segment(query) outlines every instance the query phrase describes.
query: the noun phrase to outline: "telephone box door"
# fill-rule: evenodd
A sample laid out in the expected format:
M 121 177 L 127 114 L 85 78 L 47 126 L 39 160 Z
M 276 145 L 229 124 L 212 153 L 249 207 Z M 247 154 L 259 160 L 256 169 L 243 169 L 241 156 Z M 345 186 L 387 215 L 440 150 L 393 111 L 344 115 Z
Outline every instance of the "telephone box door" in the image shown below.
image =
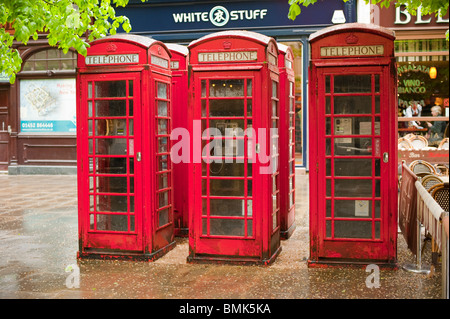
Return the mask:
M 329 68 L 318 68 L 317 118 L 319 119 L 317 129 L 318 201 L 318 245 L 318 257 L 367 260 L 386 259 L 389 247 L 388 207 L 389 203 L 388 188 L 389 173 L 388 162 L 397 159 L 388 157 L 389 141 L 389 110 L 385 110 L 387 96 L 380 92 L 388 92 L 386 79 L 389 75 L 387 66 L 364 67 Z
M 80 220 L 82 232 L 83 248 L 93 248 L 136 251 L 142 251 L 143 247 L 142 232 L 142 196 L 140 152 L 141 148 L 140 107 L 140 73 L 110 73 L 109 74 L 81 75 L 81 104 L 79 110 L 79 119 L 85 119 L 80 123 L 79 138 L 82 164 L 81 169 L 82 178 L 78 180 L 84 184 L 83 201 L 78 204 L 83 205 L 83 216 Z
M 261 102 L 256 100 L 259 95 L 255 92 L 260 86 L 260 80 L 256 72 L 239 72 L 239 76 L 216 72 L 200 72 L 195 75 L 196 101 L 195 105 L 202 105 L 194 110 L 194 120 L 200 120 L 203 134 L 201 142 L 202 154 L 201 163 L 194 164 L 194 224 L 196 240 L 196 254 L 202 254 L 226 256 L 257 257 L 261 255 L 261 242 L 258 222 L 259 204 L 254 198 L 259 182 L 256 175 L 257 168 L 252 159 L 252 138 L 257 138 L 251 134 L 243 134 L 248 129 L 257 129 L 260 114 L 253 107 Z M 196 138 L 194 134 L 194 153 Z

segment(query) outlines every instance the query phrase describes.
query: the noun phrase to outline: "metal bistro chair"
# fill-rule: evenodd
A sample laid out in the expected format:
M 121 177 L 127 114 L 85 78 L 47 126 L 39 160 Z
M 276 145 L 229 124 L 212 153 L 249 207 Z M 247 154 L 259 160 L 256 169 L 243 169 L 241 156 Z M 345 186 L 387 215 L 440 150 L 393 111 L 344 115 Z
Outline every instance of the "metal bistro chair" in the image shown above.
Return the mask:
M 438 175 L 443 176 L 448 176 L 449 174 L 449 167 L 448 169 L 447 165 L 441 164 L 436 164 L 434 165 Z
M 440 143 L 438 147 L 439 150 L 448 150 L 449 148 L 449 138 L 447 137 L 448 138 L 444 138 Z
M 413 149 L 413 146 L 409 139 L 405 138 L 407 137 L 403 137 L 398 139 L 398 149 L 404 149 L 409 150 Z
M 437 176 L 435 175 L 430 174 L 425 176 L 424 176 L 421 181 L 422 184 L 427 191 L 429 191 L 432 186 L 443 183 L 443 180 Z
M 428 147 L 428 141 L 425 137 L 417 135 L 415 135 L 409 139 L 413 147 L 413 149 L 418 150 L 424 149 L 424 148 Z
M 409 166 L 410 170 L 414 173 L 419 177 L 424 177 L 425 175 L 432 174 L 434 175 L 437 174 L 435 167 L 428 162 L 423 160 L 416 160 L 412 162 L 411 162 Z

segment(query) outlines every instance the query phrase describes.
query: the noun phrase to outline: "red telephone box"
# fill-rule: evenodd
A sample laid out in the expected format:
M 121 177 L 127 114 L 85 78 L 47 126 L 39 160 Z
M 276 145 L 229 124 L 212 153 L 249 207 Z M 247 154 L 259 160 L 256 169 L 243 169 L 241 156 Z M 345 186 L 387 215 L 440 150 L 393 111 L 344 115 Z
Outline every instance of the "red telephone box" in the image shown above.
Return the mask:
M 338 263 L 362 264 L 375 263 L 390 267 L 396 267 L 397 252 L 397 117 L 396 72 L 394 54 L 394 36 L 392 31 L 373 25 L 351 23 L 326 28 L 310 36 L 311 49 L 309 114 L 310 166 L 310 255 L 309 266 Z
M 163 43 L 145 37 L 132 35 L 117 35 L 103 38 L 92 42 L 86 57 L 78 56 L 77 90 L 79 94 L 77 101 L 78 186 L 79 210 L 79 258 L 108 258 L 154 260 L 174 247 L 172 176 L 170 156 L 171 108 L 170 96 L 171 88 L 170 53 Z
M 280 140 L 279 152 L 280 154 L 280 230 L 281 239 L 288 239 L 292 234 L 295 229 L 295 79 L 293 66 L 294 56 L 291 48 L 278 42 L 279 55 L 278 62 L 280 74 L 280 116 L 279 114 L 280 128 L 279 132 Z
M 253 32 L 239 31 L 225 31 L 212 34 L 192 42 L 189 46 L 191 67 L 189 91 L 193 113 L 193 167 L 189 170 L 192 175 L 191 186 L 192 210 L 190 214 L 189 242 L 190 248 L 188 262 L 205 262 L 256 263 L 267 264 L 273 261 L 280 251 L 280 213 L 278 154 L 279 98 L 278 49 L 274 39 Z
M 173 125 L 173 129 L 185 129 L 188 133 L 192 128 L 192 120 L 189 120 L 191 112 L 188 107 L 188 79 L 187 66 L 188 48 L 184 46 L 176 44 L 168 43 L 167 46 L 172 55 L 171 61 L 172 79 L 172 103 L 173 113 L 172 117 Z M 175 161 L 173 157 L 173 177 L 174 181 L 173 185 L 174 197 L 174 214 L 175 236 L 188 237 L 189 220 L 188 197 L 188 161 L 181 159 Z M 175 144 L 179 140 L 173 140 L 172 143 Z

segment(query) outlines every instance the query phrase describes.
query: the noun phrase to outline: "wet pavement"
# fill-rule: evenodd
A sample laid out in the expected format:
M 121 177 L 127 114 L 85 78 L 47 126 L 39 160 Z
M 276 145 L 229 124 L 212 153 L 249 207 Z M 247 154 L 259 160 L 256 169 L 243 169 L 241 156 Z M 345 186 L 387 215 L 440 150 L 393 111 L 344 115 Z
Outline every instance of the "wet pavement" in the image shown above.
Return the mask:
M 118 298 L 201 299 L 387 299 L 395 298 L 408 299 L 441 299 L 441 275 L 439 264 L 432 275 L 415 274 L 401 270 L 380 270 L 380 287 L 370 287 L 368 276 L 374 273 L 363 269 L 340 268 L 308 269 L 306 261 L 309 255 L 308 194 L 308 175 L 296 175 L 296 229 L 290 239 L 281 242 L 282 252 L 271 266 L 199 264 L 188 264 L 186 260 L 188 253 L 188 238 L 177 238 L 177 247 L 155 262 L 86 260 L 77 261 L 78 240 L 76 175 L 11 175 L 0 174 L 0 299 L 84 299 L 99 298 L 114 299 Z M 408 250 L 403 236 L 399 233 L 398 244 L 398 256 L 399 266 L 415 262 L 415 256 Z M 431 265 L 431 244 L 426 243 L 423 264 Z

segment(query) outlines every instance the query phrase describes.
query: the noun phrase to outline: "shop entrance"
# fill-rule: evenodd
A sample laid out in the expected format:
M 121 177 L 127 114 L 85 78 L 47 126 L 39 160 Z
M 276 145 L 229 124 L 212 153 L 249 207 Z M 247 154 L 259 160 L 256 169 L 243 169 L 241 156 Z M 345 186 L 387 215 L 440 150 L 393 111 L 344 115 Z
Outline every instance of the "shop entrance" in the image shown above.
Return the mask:
M 133 106 L 140 105 L 140 73 L 124 73 L 116 74 L 112 73 L 103 76 L 95 75 L 81 75 L 81 90 L 85 96 L 81 101 L 81 110 L 87 110 L 87 121 L 84 136 L 88 149 L 84 153 L 86 157 L 84 163 L 88 163 L 89 192 L 88 197 L 90 218 L 83 221 L 90 224 L 85 226 L 89 231 L 84 243 L 86 248 L 92 247 L 105 249 L 134 250 L 142 250 L 142 208 L 141 179 L 140 151 L 141 147 L 140 108 Z

